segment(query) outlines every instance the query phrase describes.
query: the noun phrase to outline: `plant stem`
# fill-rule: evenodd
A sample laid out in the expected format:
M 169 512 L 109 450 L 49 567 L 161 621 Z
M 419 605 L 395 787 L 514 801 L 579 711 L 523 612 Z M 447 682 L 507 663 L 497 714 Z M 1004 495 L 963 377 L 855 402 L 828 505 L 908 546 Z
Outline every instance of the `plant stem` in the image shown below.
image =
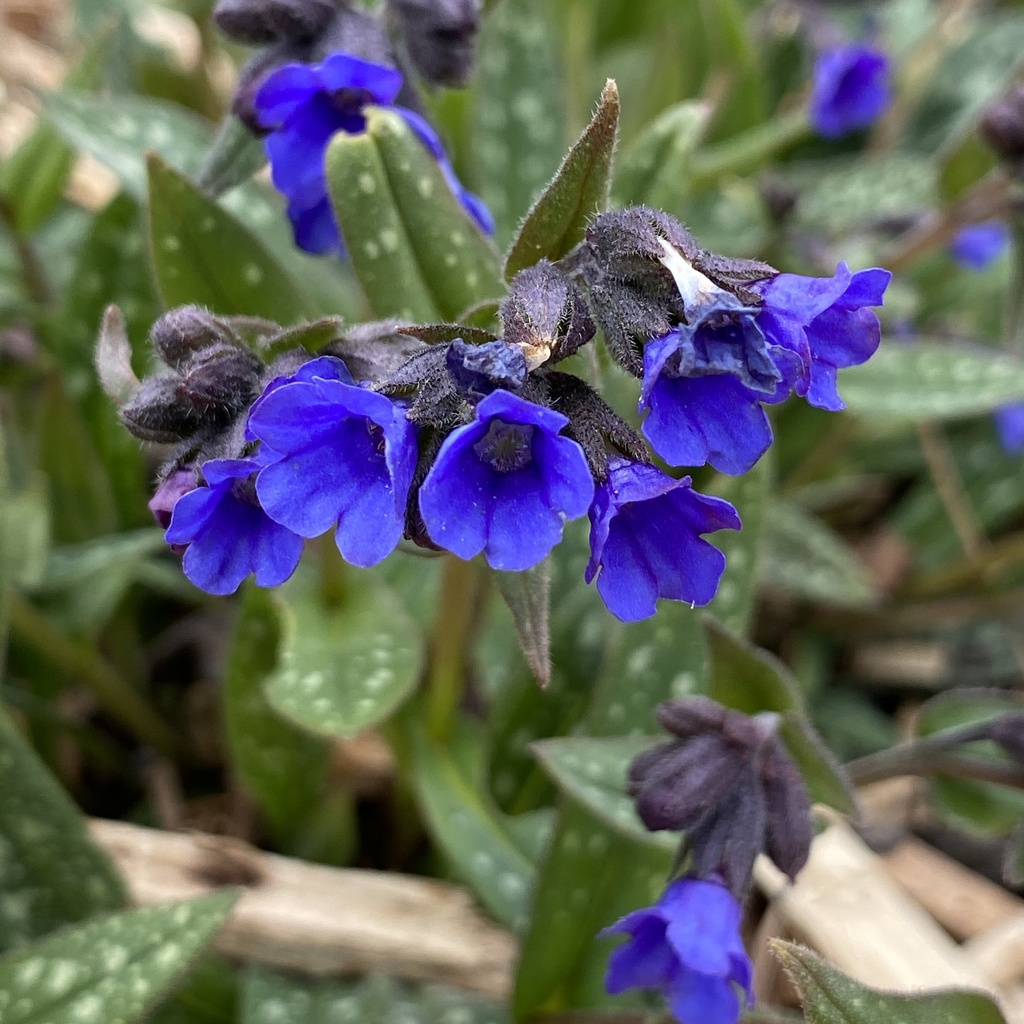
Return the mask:
M 86 645 L 80 644 L 56 628 L 49 619 L 18 593 L 9 596 L 9 621 L 12 632 L 44 659 L 60 670 L 72 680 L 88 688 L 107 712 L 122 723 L 138 740 L 172 756 L 179 752 L 179 743 L 175 734 L 130 684 L 108 662 Z
M 16 225 L 14 211 L 5 195 L 0 191 L 0 223 L 10 236 L 21 268 L 23 282 L 28 295 L 37 305 L 48 306 L 53 300 L 52 290 L 42 265 L 30 241 L 21 234 Z
M 425 694 L 427 733 L 434 742 L 445 743 L 452 736 L 455 718 L 464 690 L 467 647 L 479 588 L 480 573 L 477 564 L 448 555 L 443 566 L 441 588 Z

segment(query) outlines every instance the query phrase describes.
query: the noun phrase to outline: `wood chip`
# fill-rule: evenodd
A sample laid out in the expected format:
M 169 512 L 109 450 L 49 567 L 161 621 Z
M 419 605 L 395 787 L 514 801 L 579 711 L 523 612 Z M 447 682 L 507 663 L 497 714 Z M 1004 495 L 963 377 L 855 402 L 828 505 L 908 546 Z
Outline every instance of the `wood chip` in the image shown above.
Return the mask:
M 412 876 L 364 870 L 329 868 L 261 852 L 240 841 L 214 835 L 169 833 L 118 822 L 93 820 L 90 825 L 94 838 L 109 852 L 124 875 L 134 902 L 143 905 L 198 896 L 228 885 L 241 885 L 244 891 L 214 946 L 227 956 L 313 975 L 330 975 L 379 971 L 407 979 L 445 983 L 501 998 L 509 994 L 516 940 L 479 913 L 466 890 L 441 882 Z

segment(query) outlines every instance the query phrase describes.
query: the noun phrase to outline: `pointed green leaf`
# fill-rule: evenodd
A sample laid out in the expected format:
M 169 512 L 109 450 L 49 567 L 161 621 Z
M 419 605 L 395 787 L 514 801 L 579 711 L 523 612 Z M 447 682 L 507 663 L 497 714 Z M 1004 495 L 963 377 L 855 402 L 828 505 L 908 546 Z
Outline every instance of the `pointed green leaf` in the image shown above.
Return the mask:
M 542 688 L 546 688 L 550 682 L 551 674 L 550 643 L 550 588 L 551 580 L 550 561 L 546 559 L 537 566 L 524 572 L 513 573 L 494 571 L 494 577 L 497 587 L 512 615 L 521 649 L 528 665 Z
M 1024 400 L 1024 363 L 995 351 L 966 348 L 936 341 L 921 340 L 912 343 L 886 344 L 865 364 L 840 371 L 839 389 L 848 409 L 860 415 L 881 415 L 913 420 L 954 418 L 986 413 L 1007 402 Z
M 61 926 L 122 905 L 125 897 L 120 879 L 105 853 L 94 843 L 88 833 L 84 817 L 2 710 L 0 710 L 0 909 L 0 951 L 20 946 Z
M 911 995 L 878 991 L 870 988 L 845 975 L 806 948 L 773 938 L 770 943 L 773 952 L 795 984 L 801 996 L 806 1020 L 811 1024 L 1005 1024 L 1004 1018 L 993 1001 L 983 993 L 952 990 Z
M 336 135 L 326 151 L 326 174 L 332 203 L 348 252 L 349 259 L 375 316 L 382 318 L 396 317 L 408 321 L 434 322 L 442 319 L 415 255 L 374 138 L 367 133 L 351 135 L 343 132 Z
M 424 657 L 422 634 L 394 593 L 370 576 L 352 573 L 350 587 L 339 605 L 325 605 L 306 574 L 298 574 L 283 590 L 286 603 L 280 665 L 267 682 L 267 696 L 273 708 L 306 729 L 329 736 L 348 737 L 388 717 L 409 695 L 419 679 Z
M 275 594 L 250 584 L 246 588 L 227 661 L 224 691 L 226 732 L 232 764 L 242 782 L 252 794 L 280 840 L 292 839 L 309 822 L 323 797 L 329 758 L 329 744 L 293 726 L 269 706 L 263 686 L 277 668 L 281 635 L 282 604 Z
M 247 181 L 267 164 L 267 160 L 262 141 L 236 116 L 229 114 L 221 124 L 216 136 L 204 156 L 197 174 L 198 186 L 210 195 L 215 197 Z
M 210 130 L 206 123 L 179 105 L 155 99 L 124 94 L 100 97 L 74 90 L 66 90 L 45 97 L 46 116 L 75 147 L 87 153 L 114 172 L 134 198 L 142 202 L 146 198 L 147 176 L 145 158 L 147 152 L 156 153 L 182 173 L 191 174 L 198 169 L 209 140 Z
M 560 58 L 553 8 L 549 0 L 506 0 L 485 20 L 479 42 L 479 69 L 472 93 L 472 157 L 477 162 L 480 193 L 496 219 L 498 244 L 506 246 L 522 218 L 560 164 L 565 147 L 565 104 L 561 87 Z
M 0 959 L 0 1015 L 6 1024 L 109 1024 L 136 1021 L 186 968 L 219 929 L 239 894 L 233 890 L 193 900 L 145 908 L 97 918 Z
M 497 255 L 491 243 L 479 230 L 451 191 L 436 160 L 400 115 L 384 108 L 372 108 L 367 111 L 367 131 L 375 142 L 388 185 L 422 278 L 442 319 L 455 319 L 468 307 L 503 294 Z M 382 251 L 389 238 L 382 229 L 379 240 Z
M 554 178 L 529 211 L 507 255 L 504 270 L 505 280 L 510 281 L 516 273 L 546 258 L 554 261 L 563 257 L 583 239 L 586 227 L 593 216 L 607 208 L 619 117 L 619 96 L 614 80 L 609 80 L 605 85 L 597 111 L 588 126 L 566 156 Z
M 483 906 L 501 923 L 512 930 L 522 930 L 527 922 L 528 903 L 534 880 L 535 867 L 513 841 L 507 829 L 505 816 L 500 814 L 480 787 L 483 771 L 482 749 L 470 734 L 455 737 L 453 747 L 468 749 L 451 752 L 430 742 L 417 722 L 413 731 L 413 782 L 427 828 L 460 879 L 470 886 Z
M 157 285 L 167 307 L 195 303 L 222 315 L 257 315 L 287 326 L 304 318 L 305 309 L 294 282 L 249 230 L 189 180 L 156 155 L 148 156 L 150 206 L 149 213 L 150 246 Z

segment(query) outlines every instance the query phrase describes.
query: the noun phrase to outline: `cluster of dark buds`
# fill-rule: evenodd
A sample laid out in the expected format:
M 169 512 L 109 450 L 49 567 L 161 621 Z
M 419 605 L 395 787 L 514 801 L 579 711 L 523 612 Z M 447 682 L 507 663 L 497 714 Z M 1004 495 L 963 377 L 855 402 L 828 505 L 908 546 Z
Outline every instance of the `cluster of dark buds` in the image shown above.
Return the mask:
M 253 133 L 263 137 L 274 184 L 286 198 L 297 247 L 311 253 L 344 255 L 345 249 L 329 199 L 324 163 L 327 146 L 337 132 L 356 134 L 365 130 L 364 108 L 370 104 L 389 107 L 401 115 L 435 158 L 450 188 L 481 230 L 491 234 L 494 223 L 485 205 L 459 183 L 437 133 L 421 113 L 421 105 L 400 64 L 409 64 L 430 83 L 464 85 L 473 69 L 478 18 L 476 0 L 390 0 L 383 15 L 354 9 L 344 0 L 218 0 L 213 16 L 223 32 L 239 42 L 264 47 L 242 74 L 232 108 Z
M 185 574 L 213 593 L 231 593 L 250 572 L 263 586 L 280 582 L 295 567 L 302 540 L 333 530 L 341 555 L 354 565 L 371 566 L 385 558 L 403 538 L 468 559 L 482 553 L 495 570 L 518 571 L 534 567 L 559 543 L 565 521 L 590 515 L 591 557 L 586 574 L 613 613 L 627 622 L 653 615 L 659 597 L 704 605 L 714 597 L 726 560 L 702 535 L 741 526 L 734 507 L 655 467 L 645 440 L 618 416 L 586 381 L 557 367 L 593 339 L 598 321 L 615 359 L 642 379 L 639 409 L 648 412 L 641 429 L 657 453 L 674 465 L 710 465 L 733 474 L 747 470 L 770 444 L 771 435 L 762 405 L 795 392 L 826 408 L 842 407 L 835 389 L 836 367 L 864 361 L 879 343 L 878 319 L 866 306 L 880 303 L 889 275 L 880 269 L 851 273 L 843 264 L 831 279 L 779 274 L 763 264 L 728 259 L 702 251 L 680 223 L 652 209 L 634 208 L 597 217 L 580 246 L 559 265 L 544 261 L 516 275 L 500 310 L 500 334 L 455 325 L 363 326 L 319 351 L 292 350 L 266 367 L 227 322 L 195 309 L 174 311 L 154 326 L 153 342 L 170 370 L 146 381 L 122 416 L 137 437 L 183 444 L 158 495 L 159 509 L 178 496 L 167 541 L 186 546 Z M 207 486 L 179 497 L 188 482 Z
M 990 105 L 983 114 L 980 125 L 981 134 L 990 147 L 1004 160 L 1010 171 L 1019 177 L 1024 176 L 1024 83 L 1014 83 L 1004 95 Z

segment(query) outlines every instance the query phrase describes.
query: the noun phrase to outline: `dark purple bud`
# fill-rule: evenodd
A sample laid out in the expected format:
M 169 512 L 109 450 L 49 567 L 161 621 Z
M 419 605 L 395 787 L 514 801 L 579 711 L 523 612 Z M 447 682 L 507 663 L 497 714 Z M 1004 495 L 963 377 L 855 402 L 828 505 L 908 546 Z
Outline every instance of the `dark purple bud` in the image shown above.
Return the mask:
M 1024 83 L 1017 83 L 1002 97 L 991 104 L 984 113 L 980 123 L 980 130 L 983 138 L 992 149 L 1011 164 L 1017 165 L 1024 161 Z
M 267 129 L 263 127 L 255 102 L 256 96 L 268 76 L 275 69 L 289 63 L 310 61 L 310 53 L 307 45 L 290 42 L 280 42 L 271 45 L 254 56 L 241 70 L 231 106 L 232 111 L 255 136 L 266 135 Z
M 546 260 L 542 261 L 517 274 L 511 284 L 509 295 L 502 303 L 500 312 L 505 340 L 522 348 L 529 368 L 533 370 L 548 362 L 556 362 L 571 355 L 593 338 L 596 329 L 581 295 L 561 270 Z
M 234 41 L 247 45 L 259 46 L 282 40 L 289 41 L 308 41 L 321 34 L 338 11 L 334 0 L 218 0 L 213 10 L 213 19 L 222 32 Z
M 234 414 L 249 406 L 258 395 L 263 365 L 251 351 L 229 344 L 220 344 L 195 353 L 181 369 L 181 380 L 177 392 L 196 414 L 201 416 L 210 410 L 216 410 L 226 415 Z
M 808 860 L 813 835 L 810 801 L 804 780 L 787 752 L 776 739 L 771 742 L 760 769 L 767 815 L 767 839 L 766 852 L 771 860 L 793 881 Z
M 660 725 L 667 731 L 681 739 L 688 739 L 706 732 L 721 731 L 730 711 L 712 699 L 698 695 L 682 699 L 667 701 L 659 705 L 656 710 L 656 717 Z
M 409 57 L 419 73 L 426 80 L 437 85 L 460 86 L 468 82 L 474 68 L 476 38 L 479 28 L 479 0 L 389 0 L 389 9 L 396 23 Z
M 121 418 L 127 428 L 133 435 L 141 440 L 159 443 L 174 443 L 194 436 L 203 425 L 203 421 L 178 392 L 182 379 L 173 373 L 145 379 L 136 394 L 120 411 Z
M 525 384 L 528 372 L 527 361 L 521 349 L 504 341 L 498 340 L 480 345 L 469 345 L 461 340 L 455 340 L 447 347 L 446 364 L 449 373 L 460 390 L 466 394 L 486 395 L 498 388 L 518 392 Z
M 179 498 L 198 487 L 198 474 L 192 466 L 173 470 L 161 481 L 147 507 L 161 527 L 166 530 L 170 524 L 173 509 Z
M 219 345 L 230 345 L 233 340 L 232 333 L 205 309 L 197 306 L 183 306 L 172 310 L 160 317 L 153 325 L 150 332 L 150 341 L 160 358 L 170 367 L 180 367 L 198 352 Z
M 1010 713 L 1001 716 L 993 724 L 989 733 L 991 739 L 997 743 L 1010 758 L 1024 765 L 1024 713 Z

